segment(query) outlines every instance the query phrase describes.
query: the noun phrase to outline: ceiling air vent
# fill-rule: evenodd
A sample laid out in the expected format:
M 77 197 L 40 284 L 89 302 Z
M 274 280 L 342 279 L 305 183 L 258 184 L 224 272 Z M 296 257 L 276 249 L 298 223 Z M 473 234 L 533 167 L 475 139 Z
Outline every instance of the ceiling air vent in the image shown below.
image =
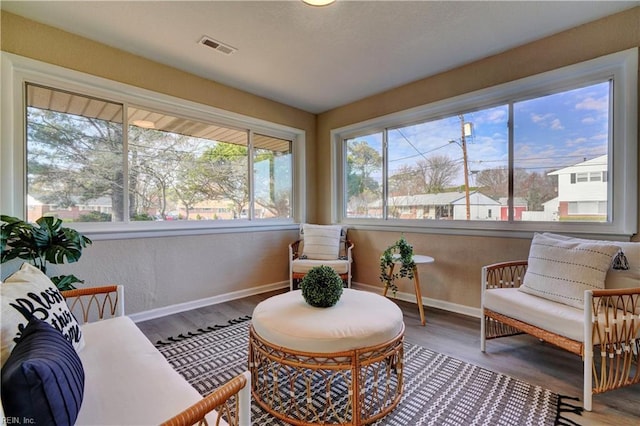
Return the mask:
M 200 44 L 204 45 L 213 49 L 217 51 L 229 55 L 238 50 L 233 47 L 213 39 L 207 36 L 203 36 L 201 40 L 200 39 Z

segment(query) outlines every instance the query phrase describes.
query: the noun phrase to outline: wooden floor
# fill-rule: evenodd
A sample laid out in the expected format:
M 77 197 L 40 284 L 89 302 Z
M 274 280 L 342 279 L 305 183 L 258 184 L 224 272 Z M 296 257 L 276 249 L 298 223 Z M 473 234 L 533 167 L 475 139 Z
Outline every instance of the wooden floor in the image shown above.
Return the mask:
M 404 314 L 406 329 L 405 337 L 407 341 L 527 382 L 545 387 L 559 394 L 582 398 L 582 362 L 579 357 L 525 335 L 488 341 L 486 354 L 479 350 L 479 319 L 432 308 L 425 309 L 427 323 L 425 327 L 421 326 L 417 306 L 406 302 L 397 301 Z M 224 323 L 228 320 L 251 314 L 257 302 L 280 292 L 271 292 L 138 323 L 141 329 L 152 342 L 202 327 Z M 583 425 L 640 425 L 640 385 L 636 385 L 594 396 L 592 412 L 585 412 L 580 416 L 569 414 L 565 416 Z

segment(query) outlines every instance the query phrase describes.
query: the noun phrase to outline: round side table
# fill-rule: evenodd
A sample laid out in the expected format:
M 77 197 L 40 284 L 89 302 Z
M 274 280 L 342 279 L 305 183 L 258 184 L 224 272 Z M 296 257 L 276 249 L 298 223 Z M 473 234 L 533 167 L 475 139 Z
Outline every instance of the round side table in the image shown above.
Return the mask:
M 435 262 L 435 259 L 432 257 L 424 255 L 419 255 L 413 254 L 413 260 L 415 264 L 413 269 L 414 281 L 415 292 L 417 304 L 419 309 L 421 324 L 424 326 L 426 323 L 422 301 L 421 288 L 420 284 L 418 271 L 417 266 L 420 264 L 427 264 Z M 400 259 L 400 255 L 396 253 L 392 256 L 396 262 L 391 266 L 390 270 L 389 275 L 393 274 L 396 263 L 399 263 Z M 388 287 L 384 286 L 383 296 L 387 296 Z

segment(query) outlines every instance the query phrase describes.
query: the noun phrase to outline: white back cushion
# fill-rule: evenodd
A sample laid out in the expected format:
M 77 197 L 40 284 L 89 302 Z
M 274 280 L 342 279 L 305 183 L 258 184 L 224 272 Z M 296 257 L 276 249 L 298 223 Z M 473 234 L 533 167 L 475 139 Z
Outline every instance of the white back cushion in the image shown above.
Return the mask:
M 338 258 L 341 231 L 342 227 L 337 225 L 319 225 L 303 224 L 302 231 L 304 241 L 303 244 L 303 251 L 302 255 L 309 259 L 326 260 L 334 260 Z
M 603 289 L 606 275 L 615 256 L 620 249 L 617 245 L 597 241 L 587 242 L 554 239 L 541 234 L 535 234 L 530 249 L 528 261 L 528 267 L 520 291 L 579 308 L 584 308 L 584 290 Z
M 608 269 L 605 281 L 605 288 L 610 289 L 616 289 L 640 287 L 640 242 L 624 242 L 612 241 L 590 240 L 571 237 L 559 234 L 547 233 L 542 234 L 547 237 L 566 241 L 593 242 L 605 244 L 612 244 L 620 247 L 627 261 L 628 269 L 614 269 L 613 266 Z

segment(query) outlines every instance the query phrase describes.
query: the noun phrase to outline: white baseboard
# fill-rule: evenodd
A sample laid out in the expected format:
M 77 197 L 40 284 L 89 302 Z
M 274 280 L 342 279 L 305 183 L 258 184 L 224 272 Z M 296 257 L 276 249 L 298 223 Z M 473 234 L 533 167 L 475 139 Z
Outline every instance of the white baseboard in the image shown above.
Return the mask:
M 422 297 L 423 306 L 432 307 L 469 316 L 479 318 L 481 318 L 481 309 L 467 306 L 430 298 Z M 352 282 L 352 288 L 381 294 L 382 290 L 382 285 L 376 286 L 360 283 Z M 416 297 L 415 293 L 399 292 L 395 295 L 396 299 L 412 303 L 416 303 Z M 389 294 L 387 295 L 393 297 L 393 296 Z
M 194 309 L 238 299 L 289 287 L 289 281 L 275 283 L 232 292 L 210 297 L 163 307 L 128 315 L 134 322 L 141 322 Z
M 289 281 L 275 283 L 201 299 L 167 306 L 137 313 L 128 316 L 135 322 L 141 322 L 198 308 L 217 304 L 246 297 L 290 287 L 289 286 Z M 422 300 L 424 306 L 432 307 L 473 317 L 481 318 L 481 309 L 444 301 L 423 297 Z M 360 283 L 352 282 L 352 288 L 377 293 L 381 293 L 382 287 Z M 394 298 L 412 303 L 416 303 L 416 297 L 414 293 L 398 292 Z

